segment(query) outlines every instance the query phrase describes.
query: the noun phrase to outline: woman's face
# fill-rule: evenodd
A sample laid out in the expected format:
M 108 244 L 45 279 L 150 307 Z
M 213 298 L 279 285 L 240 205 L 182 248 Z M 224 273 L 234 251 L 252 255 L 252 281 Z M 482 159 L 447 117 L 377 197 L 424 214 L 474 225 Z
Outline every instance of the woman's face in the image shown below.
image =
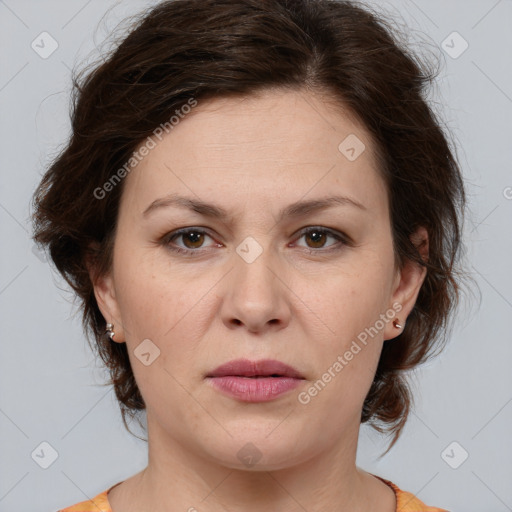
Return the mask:
M 372 382 L 384 340 L 397 336 L 401 331 L 393 326 L 393 318 L 403 323 L 413 305 L 424 274 L 411 264 L 400 273 L 395 267 L 386 187 L 376 168 L 372 144 L 366 131 L 319 97 L 306 92 L 269 91 L 259 96 L 201 101 L 144 157 L 125 179 L 118 220 L 112 272 L 94 285 L 98 302 L 107 322 L 115 323 L 115 341 L 126 342 L 135 377 L 146 404 L 150 442 L 170 451 L 177 447 L 228 467 L 249 468 L 247 456 L 252 456 L 258 468 L 276 469 L 294 466 L 322 453 L 355 449 L 363 402 Z M 280 361 L 298 370 L 301 379 L 267 377 L 258 384 L 248 377 L 208 378 L 221 365 L 237 359 Z M 274 385 L 286 390 L 263 400 L 251 386 L 264 391 Z M 236 396 L 221 388 L 220 382 L 241 392 Z

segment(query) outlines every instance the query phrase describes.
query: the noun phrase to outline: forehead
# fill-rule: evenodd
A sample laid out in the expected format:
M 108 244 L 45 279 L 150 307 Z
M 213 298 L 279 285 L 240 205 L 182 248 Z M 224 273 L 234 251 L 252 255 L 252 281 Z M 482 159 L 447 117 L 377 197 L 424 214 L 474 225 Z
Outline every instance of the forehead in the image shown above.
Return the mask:
M 123 200 L 140 212 L 155 198 L 178 191 L 204 199 L 220 196 L 224 202 L 246 204 L 251 201 L 295 201 L 306 194 L 318 196 L 331 192 L 333 187 L 357 197 L 360 202 L 374 203 L 384 194 L 385 203 L 387 195 L 378 169 L 374 146 L 368 133 L 354 117 L 331 98 L 303 91 L 268 90 L 256 95 L 213 99 L 197 103 L 189 113 L 182 116 L 169 133 L 165 134 L 126 178 Z

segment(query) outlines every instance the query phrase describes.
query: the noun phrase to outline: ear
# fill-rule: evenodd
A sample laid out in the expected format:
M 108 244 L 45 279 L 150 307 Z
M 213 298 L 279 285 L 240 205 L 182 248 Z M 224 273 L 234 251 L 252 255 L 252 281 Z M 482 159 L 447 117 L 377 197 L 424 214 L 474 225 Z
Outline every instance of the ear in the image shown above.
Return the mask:
M 105 320 L 105 324 L 109 323 L 113 323 L 113 330 L 115 334 L 113 340 L 118 343 L 124 343 L 125 337 L 119 306 L 116 298 L 114 282 L 111 272 L 99 276 L 97 268 L 93 265 L 91 257 L 86 257 L 86 266 L 92 283 L 97 304 Z
M 396 311 L 396 315 L 394 319 L 401 327 L 397 328 L 392 322 L 387 323 L 384 333 L 384 340 L 391 339 L 396 337 L 403 332 L 407 319 L 415 304 L 420 290 L 426 276 L 427 271 L 426 268 L 413 261 L 407 259 L 402 269 L 398 271 L 395 280 L 390 305 L 395 305 L 392 309 Z M 411 241 L 415 245 L 419 252 L 424 262 L 428 261 L 429 253 L 429 243 L 427 230 L 423 227 L 419 227 L 410 237 Z M 397 306 L 400 305 L 401 309 Z

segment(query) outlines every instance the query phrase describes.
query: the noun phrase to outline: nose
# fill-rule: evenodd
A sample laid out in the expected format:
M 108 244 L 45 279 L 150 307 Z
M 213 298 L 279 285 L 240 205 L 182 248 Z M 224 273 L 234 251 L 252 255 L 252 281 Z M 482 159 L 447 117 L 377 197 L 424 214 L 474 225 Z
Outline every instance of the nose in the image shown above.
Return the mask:
M 291 315 L 290 300 L 291 292 L 281 277 L 284 273 L 278 268 L 279 263 L 274 255 L 270 254 L 270 249 L 265 249 L 254 261 L 246 260 L 237 253 L 233 255 L 234 268 L 222 282 L 222 291 L 223 301 L 221 309 L 222 321 L 230 329 L 244 329 L 253 333 L 263 333 L 270 330 L 279 330 L 284 328 L 289 324 Z

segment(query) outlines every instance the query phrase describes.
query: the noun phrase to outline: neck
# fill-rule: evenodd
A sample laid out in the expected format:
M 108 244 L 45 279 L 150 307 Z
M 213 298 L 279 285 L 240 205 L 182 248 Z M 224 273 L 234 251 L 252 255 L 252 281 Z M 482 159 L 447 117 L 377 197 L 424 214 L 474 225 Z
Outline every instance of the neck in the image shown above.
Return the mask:
M 183 511 L 194 512 L 205 510 L 212 512 L 224 512 L 228 510 L 243 510 L 247 512 L 259 512 L 263 509 L 291 512 L 318 512 L 325 510 L 360 512 L 371 510 L 394 510 L 394 495 L 389 487 L 358 468 L 355 463 L 358 435 L 358 424 L 343 436 L 336 445 L 329 444 L 326 450 L 309 457 L 302 453 L 300 460 L 292 460 L 294 453 L 286 462 L 258 464 L 246 469 L 234 468 L 224 465 L 212 457 L 206 458 L 191 451 L 162 431 L 148 418 L 149 459 L 147 468 L 128 480 L 130 489 L 115 488 L 108 496 L 114 511 L 151 510 L 155 512 Z M 382 498 L 387 499 L 386 508 L 382 506 Z

